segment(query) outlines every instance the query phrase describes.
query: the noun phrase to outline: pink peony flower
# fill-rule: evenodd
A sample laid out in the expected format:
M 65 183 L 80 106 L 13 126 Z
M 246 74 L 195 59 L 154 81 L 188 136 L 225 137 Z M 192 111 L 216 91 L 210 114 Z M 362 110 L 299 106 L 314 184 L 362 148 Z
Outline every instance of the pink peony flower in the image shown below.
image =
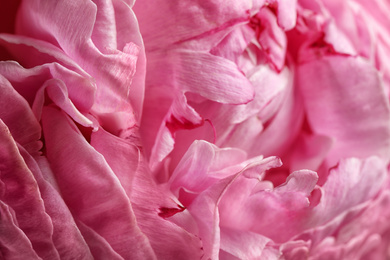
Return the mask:
M 390 64 L 387 58 L 390 54 L 390 4 L 385 0 L 364 1 L 304 0 L 223 1 L 155 0 L 87 0 L 73 1 L 24 0 L 20 1 L 1 1 L 0 52 L 0 259 L 386 259 L 390 258 L 390 105 Z

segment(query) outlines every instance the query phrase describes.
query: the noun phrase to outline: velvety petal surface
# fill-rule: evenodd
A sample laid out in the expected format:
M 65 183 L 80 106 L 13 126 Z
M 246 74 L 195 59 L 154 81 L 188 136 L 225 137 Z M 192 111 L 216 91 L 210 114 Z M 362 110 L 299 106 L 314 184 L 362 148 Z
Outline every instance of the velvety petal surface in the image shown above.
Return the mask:
M 321 58 L 301 65 L 298 70 L 298 81 L 303 98 L 308 120 L 313 132 L 336 139 L 327 158 L 329 165 L 334 166 L 339 159 L 354 156 L 362 158 L 372 155 L 377 155 L 387 160 L 390 158 L 390 127 L 388 123 L 390 118 L 389 102 L 384 94 L 384 90 L 377 72 L 373 67 L 361 58 L 339 56 L 335 55 Z
M 81 134 L 73 122 L 62 112 L 55 108 L 48 107 L 43 110 L 42 119 L 48 159 L 53 171 L 63 198 L 74 216 L 104 238 L 117 253 L 125 258 L 140 258 L 150 259 L 154 258 L 149 249 L 147 241 L 136 224 L 135 217 L 125 192 L 118 179 L 101 154 L 91 147 Z

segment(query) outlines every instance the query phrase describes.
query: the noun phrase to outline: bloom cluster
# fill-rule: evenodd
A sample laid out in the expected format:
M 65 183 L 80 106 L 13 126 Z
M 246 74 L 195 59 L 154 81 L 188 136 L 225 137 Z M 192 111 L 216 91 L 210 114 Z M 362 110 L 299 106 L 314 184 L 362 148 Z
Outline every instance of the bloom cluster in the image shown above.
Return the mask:
M 129 0 L 22 0 L 18 1 L 1 1 L 0 52 L 0 259 L 111 259 L 270 259 L 331 259 L 390 259 L 390 2 L 385 0 Z

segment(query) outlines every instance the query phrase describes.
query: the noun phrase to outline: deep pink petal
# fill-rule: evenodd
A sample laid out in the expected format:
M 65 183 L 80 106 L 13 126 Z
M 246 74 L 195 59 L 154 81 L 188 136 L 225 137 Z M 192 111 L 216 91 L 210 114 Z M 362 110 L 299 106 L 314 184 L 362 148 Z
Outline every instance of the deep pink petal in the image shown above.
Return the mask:
M 29 239 L 22 230 L 18 227 L 17 222 L 10 211 L 10 209 L 4 202 L 0 200 L 0 212 L 1 216 L 0 227 L 1 230 L 0 235 L 1 253 L 0 256 L 4 259 L 10 260 L 27 259 L 36 260 L 41 259 L 34 250 Z
M 129 200 L 118 179 L 101 154 L 88 144 L 75 125 L 65 114 L 55 108 L 46 107 L 43 112 L 42 119 L 48 159 L 53 171 L 63 198 L 74 216 L 86 225 L 91 228 L 106 240 L 116 252 L 125 258 L 140 258 L 153 259 L 145 237 L 139 230 Z
M 36 160 L 21 147 L 19 147 L 19 151 L 27 165 L 31 171 L 39 187 L 39 190 L 44 203 L 46 213 L 50 216 L 53 226 L 53 242 L 58 252 L 61 259 L 74 259 L 80 257 L 84 259 L 93 259 L 90 250 L 83 237 L 74 220 L 70 211 L 61 197 L 60 193 L 56 190 L 57 184 L 53 181 L 54 177 L 46 158 L 41 156 L 37 156 Z
M 18 227 L 23 231 L 30 241 L 37 255 L 45 259 L 59 259 L 58 252 L 54 246 L 52 238 L 53 232 L 53 226 L 50 218 L 45 211 L 44 204 L 36 181 L 33 175 L 21 156 L 18 150 L 17 146 L 8 129 L 0 119 L 0 144 L 1 149 L 0 153 L 1 163 L 1 181 L 3 190 L 1 194 L 1 200 L 11 208 L 14 212 Z
M 0 118 L 9 129 L 14 139 L 32 154 L 36 153 L 42 148 L 42 144 L 39 140 L 41 136 L 41 128 L 38 122 L 25 99 L 18 93 L 15 90 L 7 79 L 0 75 Z

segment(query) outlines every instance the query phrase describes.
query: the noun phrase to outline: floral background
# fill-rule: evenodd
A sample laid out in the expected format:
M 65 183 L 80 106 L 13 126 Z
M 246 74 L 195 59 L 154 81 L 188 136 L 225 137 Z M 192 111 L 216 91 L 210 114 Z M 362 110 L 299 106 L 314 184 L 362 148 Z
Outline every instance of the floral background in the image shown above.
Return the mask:
M 0 259 L 285 259 L 390 259 L 390 168 L 390 2 L 386 0 L 152 0 L 33 0 L 12 1 L 0 0 Z

